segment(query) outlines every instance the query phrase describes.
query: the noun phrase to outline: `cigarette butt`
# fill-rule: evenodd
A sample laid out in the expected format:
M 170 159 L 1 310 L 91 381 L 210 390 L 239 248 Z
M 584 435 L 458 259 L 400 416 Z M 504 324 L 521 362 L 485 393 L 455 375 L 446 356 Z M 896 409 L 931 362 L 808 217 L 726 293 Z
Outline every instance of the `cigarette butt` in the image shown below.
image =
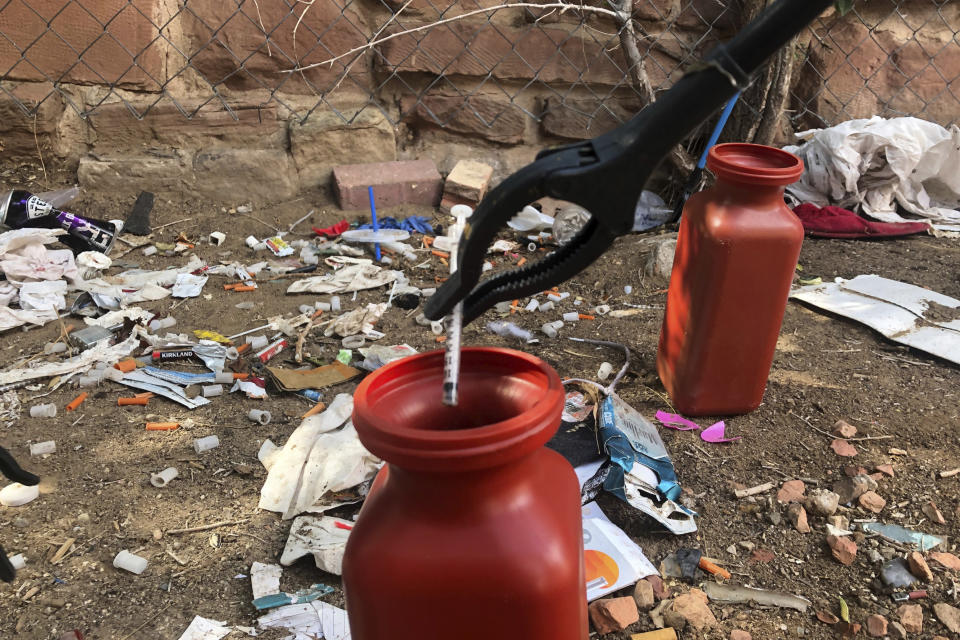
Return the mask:
M 520 257 L 522 258 L 517 262 L 517 266 L 519 267 L 524 265 L 527 261 L 528 260 L 524 257 Z
M 447 252 L 442 251 L 438 250 L 432 250 L 431 253 L 433 255 L 442 258 L 449 258 L 450 254 Z
M 84 392 L 79 395 L 65 407 L 66 411 L 73 411 L 77 409 L 84 401 L 87 397 L 88 393 Z
M 444 336 L 439 336 L 435 338 L 436 343 L 442 343 L 446 341 L 448 337 Z
M 132 371 L 136 369 L 136 361 L 133 359 L 125 359 L 114 364 L 114 367 L 122 372 L 127 373 Z
M 423 243 L 425 247 L 430 247 L 433 245 L 434 239 L 433 237 L 428 236 L 424 236 L 422 240 Z
M 441 257 L 440 260 L 443 264 L 445 266 L 449 266 L 449 262 L 445 258 Z
M 595 316 L 594 315 L 586 314 L 578 314 L 579 319 L 584 320 L 595 320 Z
M 256 286 L 248 285 L 239 285 L 233 288 L 233 292 L 248 292 L 256 290 L 257 288 Z
M 317 402 L 315 406 L 310 409 L 301 416 L 301 419 L 314 415 L 323 411 L 326 407 L 325 402 Z
M 249 378 L 251 374 L 247 373 L 235 373 L 233 374 L 234 380 L 245 380 Z
M 147 422 L 146 425 L 146 431 L 170 431 L 178 429 L 180 425 L 178 422 Z
M 711 574 L 720 576 L 725 579 L 730 579 L 731 576 L 730 572 L 718 566 L 706 558 L 701 557 L 698 567 Z
M 146 398 L 148 399 L 154 397 L 154 394 L 151 392 L 141 392 L 143 393 L 138 393 L 133 395 L 133 397 L 138 398 Z
M 117 406 L 146 406 L 148 403 L 148 398 L 132 397 L 122 397 L 117 400 Z
M 245 343 L 235 348 L 237 349 L 237 354 L 242 354 L 249 350 L 251 347 L 251 343 Z
M 240 283 L 231 283 L 223 285 L 223 289 L 226 290 L 232 290 L 236 288 L 238 286 L 240 286 Z
M 631 640 L 677 640 L 678 637 L 675 630 L 670 627 L 666 627 L 666 628 L 653 631 L 635 634 L 631 635 Z

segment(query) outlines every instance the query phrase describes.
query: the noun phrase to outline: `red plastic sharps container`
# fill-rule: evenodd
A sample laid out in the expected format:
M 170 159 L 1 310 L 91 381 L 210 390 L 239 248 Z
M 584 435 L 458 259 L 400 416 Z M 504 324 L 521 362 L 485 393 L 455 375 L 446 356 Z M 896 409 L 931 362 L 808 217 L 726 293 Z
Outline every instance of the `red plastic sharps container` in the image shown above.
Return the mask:
M 660 338 L 657 362 L 659 375 L 677 411 L 689 415 L 729 415 L 750 412 L 761 404 L 803 238 L 802 224 L 783 201 L 784 187 L 798 180 L 805 169 L 799 157 L 778 149 L 760 145 L 734 143 L 717 145 L 709 152 L 707 166 L 717 177 L 716 185 L 691 197 L 684 208 Z
M 401 359 L 370 374 L 356 389 L 353 420 L 363 445 L 387 462 L 376 479 L 350 535 L 343 562 L 343 576 L 352 640 L 587 640 L 588 626 L 579 485 L 572 467 L 561 455 L 544 447 L 559 425 L 565 395 L 558 375 L 547 363 L 522 352 L 492 348 L 463 349 L 459 407 L 442 406 L 443 352 L 437 351 Z

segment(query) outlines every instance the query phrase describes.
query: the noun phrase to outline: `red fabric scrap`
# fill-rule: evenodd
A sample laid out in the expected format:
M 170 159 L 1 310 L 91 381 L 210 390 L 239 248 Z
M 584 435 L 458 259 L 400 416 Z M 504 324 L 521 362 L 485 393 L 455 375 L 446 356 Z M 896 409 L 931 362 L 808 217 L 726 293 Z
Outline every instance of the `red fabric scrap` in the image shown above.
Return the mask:
M 349 229 L 349 223 L 345 220 L 341 220 L 341 221 L 329 227 L 321 229 L 314 227 L 311 229 L 318 235 L 330 238 L 334 238 L 340 236 L 345 231 Z
M 927 232 L 931 228 L 928 222 L 914 222 L 892 223 L 869 221 L 848 210 L 836 206 L 819 207 L 809 202 L 797 206 L 793 210 L 803 225 L 806 235 L 827 238 L 868 238 L 895 237 Z

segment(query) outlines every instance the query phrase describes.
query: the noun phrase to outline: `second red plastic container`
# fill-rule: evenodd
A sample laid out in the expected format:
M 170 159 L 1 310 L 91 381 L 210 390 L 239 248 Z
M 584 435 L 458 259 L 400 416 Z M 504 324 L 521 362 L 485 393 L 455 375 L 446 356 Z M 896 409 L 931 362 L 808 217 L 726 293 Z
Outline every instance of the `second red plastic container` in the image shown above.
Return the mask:
M 804 171 L 803 162 L 793 154 L 771 147 L 736 143 L 716 145 L 708 154 L 707 166 L 717 177 L 716 185 L 691 197 L 684 208 L 659 344 L 657 362 L 659 375 L 677 411 L 689 415 L 731 415 L 753 411 L 762 401 L 803 238 L 802 225 L 783 200 L 785 186 L 797 181 Z
M 443 352 L 434 352 L 406 358 L 379 369 L 361 382 L 355 393 L 354 423 L 363 445 L 388 463 L 377 477 L 348 540 L 343 566 L 343 580 L 353 640 L 586 640 L 588 633 L 579 484 L 569 462 L 544 446 L 558 428 L 565 395 L 559 377 L 549 365 L 530 355 L 505 349 L 473 348 L 463 350 L 459 407 L 441 405 Z

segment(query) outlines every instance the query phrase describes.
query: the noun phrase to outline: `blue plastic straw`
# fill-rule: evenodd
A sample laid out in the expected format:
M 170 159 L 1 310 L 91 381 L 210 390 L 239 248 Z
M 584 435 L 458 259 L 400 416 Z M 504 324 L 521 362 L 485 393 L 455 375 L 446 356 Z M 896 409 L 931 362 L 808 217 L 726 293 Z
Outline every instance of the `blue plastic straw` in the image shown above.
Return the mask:
M 369 185 L 368 190 L 372 221 L 372 225 L 374 233 L 378 233 L 379 229 L 373 187 Z M 381 260 L 381 248 L 379 243 L 374 243 L 375 253 L 375 257 L 378 262 Z
M 741 95 L 739 90 L 728 102 L 725 107 L 697 164 L 697 168 L 704 169 L 710 149 L 715 146 L 735 106 Z

